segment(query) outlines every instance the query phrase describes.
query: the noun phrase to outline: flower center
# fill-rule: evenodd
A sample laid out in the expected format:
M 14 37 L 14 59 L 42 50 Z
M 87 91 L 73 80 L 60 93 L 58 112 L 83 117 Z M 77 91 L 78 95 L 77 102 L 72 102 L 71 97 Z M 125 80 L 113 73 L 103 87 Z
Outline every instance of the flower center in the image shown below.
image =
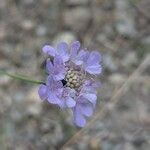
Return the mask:
M 67 73 L 65 77 L 65 78 L 66 83 L 67 81 L 66 86 L 72 88 L 76 90 L 81 86 L 84 80 L 84 75 L 81 71 L 75 70 L 71 68 L 67 70 Z

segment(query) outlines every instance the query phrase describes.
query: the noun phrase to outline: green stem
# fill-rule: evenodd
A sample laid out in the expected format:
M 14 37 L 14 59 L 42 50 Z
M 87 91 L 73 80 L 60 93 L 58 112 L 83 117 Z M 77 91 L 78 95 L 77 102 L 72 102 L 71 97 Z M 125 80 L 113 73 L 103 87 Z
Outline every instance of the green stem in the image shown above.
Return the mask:
M 44 82 L 36 80 L 30 79 L 30 77 L 28 77 L 20 75 L 16 75 L 9 73 L 8 73 L 4 71 L 0 71 L 0 75 L 6 75 L 12 78 L 23 81 L 32 83 L 37 84 L 43 84 Z

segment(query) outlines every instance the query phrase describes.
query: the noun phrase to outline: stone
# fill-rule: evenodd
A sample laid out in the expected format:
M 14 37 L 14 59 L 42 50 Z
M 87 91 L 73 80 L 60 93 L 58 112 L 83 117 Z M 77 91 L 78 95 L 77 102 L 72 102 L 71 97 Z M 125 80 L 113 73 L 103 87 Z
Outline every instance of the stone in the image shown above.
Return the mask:
M 91 13 L 89 9 L 84 7 L 78 7 L 76 8 L 70 9 L 66 9 L 64 12 L 64 22 L 65 26 L 70 28 L 74 30 L 79 32 L 80 31 L 81 31 L 87 27 L 89 22 L 90 22 L 92 15 L 91 17 Z
M 21 26 L 24 30 L 28 31 L 32 30 L 35 26 L 35 23 L 33 21 L 29 20 L 24 20 L 21 22 Z
M 125 142 L 124 149 L 131 150 L 136 150 L 136 148 L 134 148 L 134 147 L 131 143 L 127 142 L 126 144 Z
M 100 140 L 93 138 L 92 138 L 89 143 L 90 149 L 95 150 L 101 150 L 102 149 L 101 146 Z
M 15 122 L 21 122 L 23 120 L 24 114 L 24 109 L 21 105 L 21 110 L 17 109 L 19 108 L 14 108 L 14 106 L 11 110 L 11 114 L 10 115 L 14 123 Z
M 74 5 L 72 6 L 77 5 L 84 5 L 88 4 L 89 0 L 66 0 L 66 3 L 69 5 Z
M 75 35 L 71 32 L 66 31 L 66 32 L 59 33 L 54 39 L 53 44 L 54 42 L 54 45 L 58 44 L 58 43 L 63 41 L 69 44 L 74 41 L 76 40 L 76 39 Z
M 7 28 L 4 22 L 3 24 L 1 21 L 0 30 L 0 40 L 5 38 L 7 35 L 7 31 L 6 33 L 7 30 Z
M 39 25 L 36 30 L 37 37 L 38 36 L 45 36 L 48 31 L 46 27 L 47 26 L 41 25 Z
M 7 86 L 9 83 L 10 85 L 10 83 L 12 80 L 13 79 L 7 76 L 4 76 L 0 78 L 0 86 Z
M 12 100 L 10 96 L 9 97 L 8 92 L 6 95 L 4 91 L 2 92 L 1 88 L 0 91 L 0 114 L 6 113 L 4 112 L 6 111 L 10 108 L 12 104 Z
M 39 97 L 38 94 L 38 88 L 36 87 L 32 89 L 31 89 L 29 93 L 25 102 L 26 108 L 26 112 L 28 115 L 39 116 L 42 110 L 42 102 Z
M 112 56 L 108 54 L 104 54 L 103 57 L 103 63 L 105 67 L 106 68 L 110 71 L 114 72 L 115 71 L 119 68 L 118 67 L 114 60 L 113 60 Z
M 143 13 L 145 17 L 149 18 L 150 6 L 150 1 L 148 0 L 143 0 L 141 1 L 137 1 L 138 3 L 137 2 L 137 7 L 139 10 L 140 11 Z
M 115 150 L 114 147 L 115 147 L 113 143 L 103 142 L 102 146 L 102 150 Z
M 43 123 L 42 121 L 42 127 L 41 125 L 42 131 L 47 132 L 47 134 L 46 134 L 41 137 L 41 141 L 47 144 L 48 144 L 48 143 L 52 145 L 56 145 L 64 138 L 61 126 L 60 125 L 57 121 L 51 120 L 47 121 L 49 120 L 46 121 L 46 119 Z
M 74 149 L 70 147 L 66 147 L 66 148 L 63 149 L 65 150 L 74 150 Z
M 136 53 L 134 52 L 128 52 L 122 61 L 123 66 L 128 67 L 128 68 L 133 65 L 136 65 L 138 63 L 138 59 Z
M 122 35 L 126 36 L 133 37 L 136 35 L 136 31 L 134 21 L 133 15 L 132 14 L 129 10 L 129 2 L 124 0 L 125 1 L 121 0 L 116 0 L 115 3 L 116 1 L 115 5 L 116 3 L 116 7 L 115 11 L 116 10 L 115 14 L 116 18 L 116 28 L 118 32 Z
M 142 38 L 142 43 L 148 45 L 150 45 L 150 36 L 147 36 Z
M 111 83 L 116 84 L 120 84 L 124 83 L 124 82 L 127 78 L 128 77 L 122 74 L 116 73 L 112 75 L 108 78 Z
M 36 0 L 24 0 L 21 2 L 25 5 L 30 5 L 36 2 Z

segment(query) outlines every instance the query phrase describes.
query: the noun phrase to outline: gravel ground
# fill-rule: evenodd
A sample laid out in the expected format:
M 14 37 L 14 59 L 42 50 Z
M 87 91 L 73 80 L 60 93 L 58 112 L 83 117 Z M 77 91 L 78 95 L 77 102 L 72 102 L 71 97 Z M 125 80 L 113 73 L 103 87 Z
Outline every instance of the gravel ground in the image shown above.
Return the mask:
M 40 100 L 37 93 L 38 86 L 24 82 L 20 82 L 5 76 L 0 76 L 0 150 L 55 150 L 59 149 L 70 150 L 149 150 L 150 144 L 150 72 L 150 55 L 149 51 L 150 47 L 150 18 L 149 14 L 150 10 L 150 1 L 146 0 L 58 0 L 0 0 L 0 69 L 15 73 L 21 74 L 42 80 L 45 78 L 41 65 L 44 58 L 41 52 L 41 47 L 46 43 L 55 44 L 62 40 L 70 43 L 75 40 L 81 41 L 82 45 L 90 49 L 96 49 L 100 51 L 102 55 L 103 74 L 98 78 L 102 82 L 102 86 L 99 90 L 99 95 L 97 107 L 94 115 L 87 126 L 82 129 L 76 128 L 72 122 L 72 114 L 68 111 L 62 111 L 58 108 Z

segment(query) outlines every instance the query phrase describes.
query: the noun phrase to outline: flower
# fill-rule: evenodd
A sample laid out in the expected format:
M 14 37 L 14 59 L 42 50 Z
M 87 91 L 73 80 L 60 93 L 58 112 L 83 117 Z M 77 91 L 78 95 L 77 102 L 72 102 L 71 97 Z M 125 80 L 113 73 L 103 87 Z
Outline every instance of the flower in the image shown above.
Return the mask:
M 48 75 L 47 80 L 45 84 L 40 85 L 38 93 L 42 100 L 47 100 L 50 104 L 55 104 L 61 108 L 64 109 L 70 108 L 72 110 L 75 124 L 80 127 L 84 127 L 86 123 L 86 119 L 93 114 L 97 99 L 97 89 L 99 85 L 95 80 L 92 75 L 98 75 L 102 72 L 102 68 L 100 63 L 101 59 L 99 52 L 95 51 L 91 51 L 91 52 L 86 49 L 81 49 L 80 41 L 75 41 L 70 46 L 64 42 L 60 42 L 55 48 L 49 45 L 45 45 L 42 49 L 43 52 L 53 59 L 48 58 L 46 62 L 46 68 Z

